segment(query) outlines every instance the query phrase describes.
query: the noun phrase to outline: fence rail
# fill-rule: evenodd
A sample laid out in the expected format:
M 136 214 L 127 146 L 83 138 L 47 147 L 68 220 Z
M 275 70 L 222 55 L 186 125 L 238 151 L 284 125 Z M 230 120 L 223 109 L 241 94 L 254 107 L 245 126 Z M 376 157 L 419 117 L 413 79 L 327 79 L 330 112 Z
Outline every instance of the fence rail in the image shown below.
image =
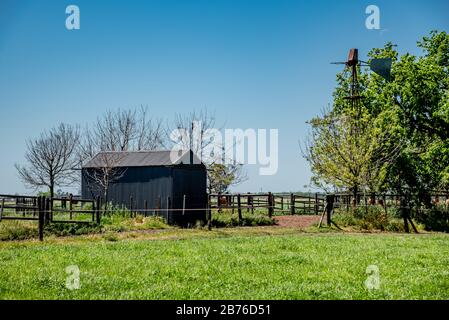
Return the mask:
M 224 210 L 230 210 L 232 215 L 237 213 L 239 226 L 243 219 L 243 212 L 267 214 L 270 218 L 276 215 L 316 215 L 322 212 L 325 205 L 323 196 L 318 194 L 311 195 L 289 194 L 275 194 L 270 193 L 222 194 L 209 194 L 204 207 L 193 208 L 187 197 L 183 195 L 182 208 L 173 208 L 171 198 L 163 199 L 159 197 L 154 208 L 149 208 L 148 201 L 144 202 L 144 208 L 135 208 L 132 195 L 126 208 L 132 216 L 140 215 L 149 216 L 163 216 L 169 223 L 169 214 L 174 213 L 184 215 L 187 211 L 189 214 L 200 211 L 205 213 L 207 224 L 211 227 L 213 212 L 220 212 Z M 110 214 L 111 210 L 98 198 L 94 200 L 88 199 L 82 199 L 73 196 L 48 198 L 44 197 L 13 195 L 0 195 L 0 220 L 26 220 L 39 222 L 39 239 L 43 239 L 44 225 L 50 223 L 76 223 L 80 224 L 89 223 L 101 224 L 101 216 Z
M 323 195 L 317 193 L 313 195 L 293 194 L 275 194 L 271 193 L 263 194 L 245 194 L 209 194 L 209 207 L 212 209 L 224 210 L 223 209 L 239 210 L 244 210 L 253 212 L 258 209 L 266 209 L 269 216 L 276 215 L 294 215 L 298 214 L 305 215 L 318 215 L 324 210 L 325 204 L 325 199 Z
M 184 215 L 200 211 L 205 213 L 207 224 L 211 227 L 213 214 L 219 213 L 228 210 L 232 215 L 236 215 L 239 225 L 243 220 L 243 213 L 252 214 L 265 214 L 270 218 L 277 215 L 322 215 L 322 219 L 327 213 L 327 220 L 330 225 L 332 211 L 337 208 L 349 210 L 352 206 L 363 206 L 380 205 L 386 209 L 392 207 L 405 208 L 409 202 L 405 201 L 407 196 L 399 194 L 359 194 L 355 197 L 348 193 L 339 193 L 327 195 L 317 193 L 313 194 L 276 194 L 270 192 L 266 193 L 209 194 L 204 206 L 193 208 L 189 205 L 189 200 L 194 201 L 183 195 L 182 208 L 173 208 L 172 201 L 169 197 L 165 199 L 159 198 L 153 209 L 148 206 L 148 201 L 144 202 L 144 208 L 135 208 L 133 196 L 130 197 L 129 207 L 126 208 L 132 216 L 140 215 L 147 216 L 160 216 L 169 221 L 169 215 L 173 213 Z M 88 223 L 100 224 L 102 215 L 106 215 L 111 213 L 99 198 L 95 199 L 82 199 L 73 196 L 53 198 L 15 195 L 0 195 L 0 220 L 20 220 L 39 221 L 39 238 L 43 239 L 43 225 L 49 223 L 77 223 L 81 224 Z M 443 204 L 449 207 L 449 193 L 434 193 L 429 200 L 434 204 Z M 332 206 L 327 205 L 332 201 Z
M 44 235 L 44 225 L 51 223 L 74 223 L 78 224 L 95 223 L 100 224 L 100 205 L 98 201 L 82 199 L 64 198 L 55 198 L 51 199 L 46 197 L 42 197 L 13 195 L 6 195 L 2 194 L 0 197 L 0 221 L 5 220 L 32 221 L 38 221 L 39 238 L 42 242 Z M 92 218 L 87 220 L 76 219 L 73 214 L 86 214 Z M 91 205 L 90 209 L 82 208 L 87 204 Z M 68 213 L 68 216 L 65 220 L 64 218 Z M 68 203 L 69 208 L 66 207 Z

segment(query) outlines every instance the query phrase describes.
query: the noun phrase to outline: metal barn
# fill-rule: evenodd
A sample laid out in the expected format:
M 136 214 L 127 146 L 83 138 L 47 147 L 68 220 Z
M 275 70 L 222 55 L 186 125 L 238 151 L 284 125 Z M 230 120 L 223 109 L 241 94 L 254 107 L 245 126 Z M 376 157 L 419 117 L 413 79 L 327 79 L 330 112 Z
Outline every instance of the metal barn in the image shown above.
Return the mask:
M 206 219 L 207 193 L 206 188 L 207 181 L 206 166 L 190 151 L 141 151 L 137 152 L 100 152 L 82 167 L 82 197 L 86 199 L 103 198 L 104 194 L 104 179 L 108 174 L 111 181 L 108 190 L 108 201 L 117 206 L 135 210 L 144 210 L 149 215 L 159 215 L 165 217 L 169 224 L 185 225 Z

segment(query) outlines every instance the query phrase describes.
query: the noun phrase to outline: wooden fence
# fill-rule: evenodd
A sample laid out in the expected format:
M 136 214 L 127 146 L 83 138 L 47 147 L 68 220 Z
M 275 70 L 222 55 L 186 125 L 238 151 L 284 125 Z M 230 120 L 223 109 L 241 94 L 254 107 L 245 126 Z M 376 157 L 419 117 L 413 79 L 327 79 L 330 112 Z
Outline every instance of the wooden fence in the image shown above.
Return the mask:
M 66 198 L 48 198 L 44 196 L 40 196 L 0 195 L 0 222 L 3 220 L 11 220 L 34 221 L 38 222 L 38 228 L 39 240 L 43 241 L 44 233 L 44 225 L 51 223 L 72 223 L 83 224 L 100 223 L 100 211 L 101 205 L 98 198 L 97 201 L 80 199 Z M 79 217 L 80 214 L 90 217 L 87 221 L 85 217 Z M 91 208 L 83 208 L 87 206 Z
M 167 198 L 167 208 L 162 207 L 162 199 L 156 202 L 155 208 L 149 208 L 146 200 L 143 208 L 135 208 L 132 195 L 128 206 L 122 208 L 130 211 L 131 218 L 138 215 L 149 216 L 161 216 L 169 222 L 169 212 L 184 215 L 185 211 L 191 214 L 200 211 L 205 212 L 207 223 L 211 228 L 213 212 L 221 212 L 226 209 L 237 215 L 239 226 L 243 220 L 243 213 L 256 214 L 266 214 L 271 218 L 276 215 L 317 215 L 322 213 L 325 207 L 325 199 L 323 195 L 317 194 L 306 195 L 294 194 L 274 194 L 270 192 L 262 194 L 210 194 L 205 208 L 191 208 L 184 195 L 181 208 L 172 208 L 171 199 Z M 113 212 L 103 205 L 100 198 L 93 200 L 81 199 L 73 196 L 53 198 L 15 195 L 0 195 L 0 220 L 20 220 L 37 221 L 39 225 L 39 239 L 43 240 L 44 225 L 50 223 L 88 223 L 100 224 L 102 215 Z
M 393 208 L 413 207 L 414 209 L 418 209 L 425 205 L 430 206 L 443 205 L 441 206 L 449 207 L 449 192 L 433 191 L 427 195 L 427 199 L 420 198 L 420 196 L 415 194 L 383 193 L 358 193 L 356 197 L 350 193 L 334 193 L 335 199 L 334 208 L 344 209 L 347 211 L 354 207 L 361 207 L 380 206 L 386 209 L 395 207 Z
M 284 194 L 276 194 L 269 192 L 270 193 L 258 194 L 245 193 L 239 194 L 210 194 L 208 197 L 208 205 L 210 210 L 219 210 L 228 209 L 234 212 L 236 210 L 240 219 L 243 211 L 254 213 L 255 211 L 267 213 L 269 217 L 276 215 L 318 215 L 324 210 L 325 204 L 325 200 L 324 196 L 317 193 L 312 195 Z

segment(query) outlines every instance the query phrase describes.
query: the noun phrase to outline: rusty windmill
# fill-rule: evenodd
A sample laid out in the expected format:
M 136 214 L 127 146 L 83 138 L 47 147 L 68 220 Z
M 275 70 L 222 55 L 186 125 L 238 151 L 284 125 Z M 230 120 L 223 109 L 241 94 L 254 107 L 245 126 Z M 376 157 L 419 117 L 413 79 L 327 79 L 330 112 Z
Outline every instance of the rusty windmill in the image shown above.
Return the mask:
M 391 75 L 392 59 L 388 58 L 383 58 L 371 59 L 369 63 L 364 61 L 359 60 L 358 49 L 354 48 L 349 51 L 347 62 L 336 62 L 332 64 L 341 64 L 345 65 L 345 71 L 351 71 L 350 93 L 351 94 L 344 99 L 351 101 L 352 108 L 355 112 L 356 120 L 360 119 L 361 105 L 361 101 L 362 97 L 360 92 L 358 74 L 358 69 L 362 67 L 369 67 L 369 69 L 383 78 L 388 82 L 391 80 Z M 351 125 L 351 136 L 354 140 L 354 144 L 358 146 L 360 133 L 363 131 L 363 125 L 356 122 L 354 125 Z M 357 196 L 353 197 L 357 203 Z
M 341 64 L 345 65 L 345 69 L 350 71 L 351 73 L 350 95 L 344 99 L 351 100 L 354 108 L 359 115 L 359 103 L 361 99 L 357 70 L 357 68 L 362 67 L 369 67 L 371 71 L 372 71 L 382 77 L 387 81 L 391 81 L 391 74 L 392 58 L 380 58 L 372 59 L 369 63 L 364 61 L 359 60 L 358 53 L 358 49 L 354 48 L 349 51 L 348 58 L 346 62 L 335 62 L 331 64 Z

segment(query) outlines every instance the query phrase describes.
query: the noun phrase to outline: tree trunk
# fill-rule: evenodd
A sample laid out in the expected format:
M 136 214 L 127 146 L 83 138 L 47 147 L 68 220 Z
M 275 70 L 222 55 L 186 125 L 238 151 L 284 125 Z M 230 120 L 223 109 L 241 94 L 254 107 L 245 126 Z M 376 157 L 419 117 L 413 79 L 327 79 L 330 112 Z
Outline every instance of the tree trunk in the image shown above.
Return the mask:
M 108 204 L 108 188 L 107 185 L 104 189 L 104 199 L 105 211 L 107 214 Z
M 53 199 L 54 197 L 54 187 L 55 185 L 53 176 L 51 176 L 50 179 L 50 187 L 49 185 L 50 198 Z
M 352 203 L 354 210 L 357 207 L 358 203 L 358 186 L 354 186 L 353 189 L 353 203 Z

